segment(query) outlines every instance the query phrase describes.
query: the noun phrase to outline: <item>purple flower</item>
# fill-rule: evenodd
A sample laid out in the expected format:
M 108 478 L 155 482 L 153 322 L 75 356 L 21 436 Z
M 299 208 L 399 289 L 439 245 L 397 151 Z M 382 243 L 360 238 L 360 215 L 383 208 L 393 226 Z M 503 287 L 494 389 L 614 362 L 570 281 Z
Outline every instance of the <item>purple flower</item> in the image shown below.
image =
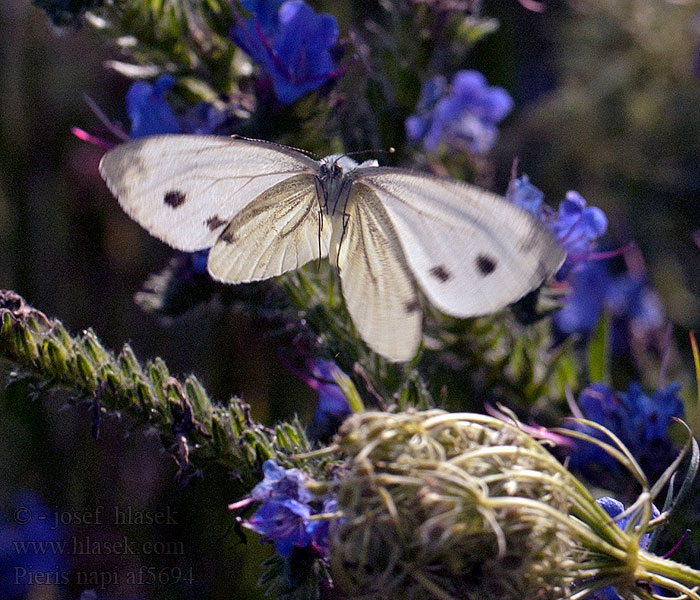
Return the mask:
M 549 223 L 549 228 L 557 237 L 567 253 L 567 259 L 557 275 L 558 279 L 562 280 L 573 266 L 589 257 L 593 243 L 607 231 L 607 219 L 603 211 L 596 207 L 588 207 L 586 201 L 578 192 L 568 191 L 564 200 L 560 203 L 557 217 Z
M 252 500 L 257 501 L 270 500 L 274 501 L 279 500 L 284 501 L 291 499 L 305 503 L 311 500 L 312 496 L 305 486 L 306 475 L 298 469 L 286 469 L 277 465 L 274 460 L 268 458 L 263 465 L 264 479 L 254 487 L 251 493 Z
M 437 77 L 427 81 L 423 86 L 415 114 L 408 117 L 405 123 L 407 138 L 413 142 L 422 141 L 423 147 L 428 151 L 435 151 L 442 142 L 451 147 L 459 148 L 465 147 L 474 154 L 482 154 L 490 150 L 494 145 L 498 131 L 496 125 L 512 110 L 513 102 L 508 93 L 502 88 L 489 86 L 484 76 L 476 71 L 465 70 L 457 72 L 452 81 L 451 88 L 448 93 L 444 78 Z
M 596 501 L 605 511 L 613 519 L 623 512 L 625 508 L 621 501 L 608 496 L 597 499 Z M 610 586 L 599 590 L 586 597 L 591 600 L 622 600 L 612 586 Z M 646 550 L 651 540 L 651 533 L 646 533 L 640 538 L 639 548 Z M 616 525 L 623 531 L 632 515 L 631 515 L 615 521 Z M 652 505 L 652 518 L 658 517 L 660 513 L 656 506 Z
M 279 466 L 272 460 L 268 460 L 263 464 L 264 478 L 252 491 L 251 496 L 228 506 L 233 509 L 243 508 L 254 502 L 260 502 L 261 506 L 257 510 L 249 519 L 243 521 L 244 526 L 264 536 L 266 541 L 271 541 L 280 555 L 286 558 L 290 557 L 295 548 L 310 548 L 320 556 L 327 556 L 329 549 L 329 523 L 325 518 L 312 519 L 311 516 L 337 511 L 337 504 L 333 498 L 315 499 L 305 486 L 306 477 L 299 469 L 286 469 Z
M 319 440 L 326 440 L 336 433 L 339 426 L 352 411 L 343 392 L 336 382 L 334 374 L 345 375 L 333 361 L 324 359 L 306 358 L 289 360 L 282 356 L 283 360 L 292 372 L 318 393 L 318 401 L 312 422 L 309 429 L 309 434 L 312 439 Z
M 588 260 L 596 242 L 607 230 L 607 218 L 600 208 L 587 206 L 587 202 L 578 192 L 568 191 L 555 214 L 543 201 L 544 195 L 538 188 L 531 184 L 526 174 L 512 181 L 506 196 L 515 204 L 534 215 L 554 234 L 567 252 L 567 258 L 557 274 L 556 278 L 561 281 L 578 265 Z
M 308 521 L 308 530 L 311 536 L 311 542 L 315 549 L 322 557 L 327 558 L 330 550 L 330 519 L 316 519 Z M 326 514 L 331 514 L 338 511 L 338 504 L 336 498 L 326 498 L 323 503 L 322 512 Z
M 681 384 L 673 383 L 649 396 L 643 393 L 639 384 L 631 383 L 626 392 L 615 392 L 606 384 L 594 383 L 583 391 L 579 397 L 578 404 L 584 417 L 604 426 L 619 438 L 627 447 L 650 479 L 654 481 L 660 476 L 677 453 L 666 432 L 673 417 L 683 418 L 684 414 L 684 405 L 678 394 Z M 594 481 L 617 476 L 621 473 L 621 466 L 602 449 L 591 443 L 578 440 L 570 456 L 570 466 Z M 612 443 L 605 434 L 588 426 L 573 422 L 565 426 L 571 429 L 583 432 L 604 442 Z
M 276 549 L 281 556 L 289 557 L 295 547 L 306 547 L 311 541 L 312 535 L 307 525 L 307 519 L 311 513 L 310 506 L 292 499 L 281 501 L 267 500 L 244 525 L 255 531 L 274 543 Z
M 131 132 L 131 138 L 137 138 L 155 134 L 180 133 L 180 126 L 176 116 L 165 97 L 166 94 L 174 84 L 174 78 L 169 75 L 162 75 L 152 84 L 141 82 L 133 83 L 128 91 L 126 97 L 127 113 L 132 123 Z
M 507 197 L 515 204 L 519 207 L 529 212 L 545 222 L 544 216 L 546 208 L 544 204 L 544 193 L 531 183 L 527 175 L 524 174 L 520 177 L 512 180 L 507 193 Z
M 26 491 L 19 494 L 8 508 L 7 515 L 0 515 L 0 597 L 4 600 L 21 600 L 39 594 L 37 588 L 45 586 L 32 585 L 32 573 L 46 573 L 58 580 L 66 575 L 65 547 L 68 543 L 65 539 L 61 528 L 53 529 L 51 519 L 47 518 L 52 511 L 34 491 Z M 6 520 L 11 514 L 14 518 Z
M 564 306 L 554 314 L 553 321 L 557 337 L 564 338 L 574 333 L 588 335 L 593 331 L 601 317 L 612 279 L 605 263 L 601 261 L 588 261 L 578 269 L 571 273 L 569 281 L 571 291 L 565 300 Z
M 333 361 L 321 359 L 307 360 L 308 373 L 299 375 L 307 384 L 318 392 L 318 403 L 313 417 L 312 428 L 314 436 L 318 439 L 326 439 L 334 434 L 339 426 L 351 412 L 347 399 L 333 377 L 334 370 L 343 373 Z
M 232 31 L 232 38 L 265 72 L 271 78 L 276 97 L 284 104 L 291 104 L 306 93 L 315 89 L 338 74 L 330 50 L 336 43 L 338 36 L 338 23 L 331 14 L 318 14 L 302 0 L 242 0 L 242 5 L 253 15 L 247 19 L 239 18 Z
M 627 355 L 631 353 L 634 346 L 646 345 L 665 324 L 666 318 L 659 295 L 646 282 L 642 276 L 628 273 L 616 276 L 611 275 L 606 262 L 599 260 L 584 261 L 569 274 L 570 292 L 566 298 L 564 306 L 553 316 L 555 334 L 558 339 L 563 339 L 572 334 L 589 335 L 594 329 L 605 309 L 611 320 L 610 336 L 610 345 L 614 355 Z

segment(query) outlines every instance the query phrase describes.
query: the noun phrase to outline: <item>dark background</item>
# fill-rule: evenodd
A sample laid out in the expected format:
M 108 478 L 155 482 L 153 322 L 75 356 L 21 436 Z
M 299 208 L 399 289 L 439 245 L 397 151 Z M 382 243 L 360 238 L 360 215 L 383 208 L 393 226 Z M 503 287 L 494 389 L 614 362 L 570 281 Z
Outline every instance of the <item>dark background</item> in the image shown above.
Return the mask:
M 91 326 L 106 346 L 116 351 L 127 341 L 142 359 L 161 355 L 175 376 L 194 372 L 216 399 L 238 394 L 252 405 L 254 416 L 268 423 L 296 412 L 309 419 L 315 395 L 283 367 L 271 342 L 245 317 L 209 304 L 169 323 L 140 311 L 131 299 L 148 275 L 165 265 L 172 253 L 125 216 L 96 173 L 101 151 L 70 135 L 73 124 L 88 130 L 98 122 L 82 98 L 87 92 L 110 117 L 127 125 L 123 99 L 130 82 L 103 67 L 103 60 L 118 57 L 89 27 L 64 31 L 51 27 L 43 13 L 22 0 L 3 0 L 0 15 L 0 288 L 14 289 L 47 315 L 61 319 L 71 333 Z M 525 11 L 518 3 L 487 2 L 484 11 L 501 19 L 502 29 L 477 47 L 466 66 L 483 70 L 492 83 L 505 86 L 514 96 L 517 110 L 505 121 L 494 157 L 497 190 L 503 192 L 514 155 L 521 167 L 555 207 L 568 189 L 575 189 L 609 215 L 611 244 L 621 245 L 636 239 L 645 257 L 649 278 L 661 294 L 676 329 L 680 365 L 690 365 L 686 332 L 700 323 L 700 250 L 691 237 L 700 226 L 700 83 L 695 73 L 697 30 L 693 6 L 656 1 L 600 2 L 552 3 L 543 15 Z M 182 542 L 186 554 L 97 555 L 66 567 L 59 555 L 45 568 L 55 573 L 70 573 L 71 585 L 0 586 L 2 598 L 78 598 L 81 592 L 98 585 L 76 585 L 75 570 L 117 574 L 121 584 L 97 591 L 105 598 L 205 598 L 263 597 L 256 585 L 261 557 L 270 550 L 251 538 L 244 551 L 228 528 L 232 520 L 221 500 L 234 501 L 242 494 L 230 473 L 209 471 L 204 479 L 182 489 L 174 483 L 175 463 L 149 432 L 120 417 L 107 417 L 98 442 L 91 437 L 89 407 L 60 394 L 30 402 L 16 390 L 0 399 L 0 526 L 6 542 L 28 533 L 12 521 L 14 508 L 36 501 L 37 511 L 74 521 L 65 536 L 116 539 L 125 536 L 135 544 L 150 540 Z M 87 516 L 101 506 L 107 516 L 117 506 L 151 514 L 169 508 L 178 513 L 176 526 L 116 525 L 107 517 L 99 527 L 76 526 L 74 513 Z M 193 583 L 127 585 L 126 576 L 143 568 L 193 567 Z M 34 501 L 20 495 L 22 490 L 35 490 Z M 21 564 L 10 552 L 9 567 Z

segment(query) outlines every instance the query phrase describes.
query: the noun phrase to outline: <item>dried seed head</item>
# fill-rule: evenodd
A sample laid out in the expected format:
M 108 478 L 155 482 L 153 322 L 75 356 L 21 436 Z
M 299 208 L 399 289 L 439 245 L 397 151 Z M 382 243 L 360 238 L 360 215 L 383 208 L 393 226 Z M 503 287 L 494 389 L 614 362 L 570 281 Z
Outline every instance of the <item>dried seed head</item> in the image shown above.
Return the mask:
M 524 598 L 561 599 L 569 595 L 575 571 L 572 555 L 578 546 L 566 525 L 572 493 L 569 476 L 547 450 L 516 426 L 482 415 L 452 414 L 437 411 L 391 414 L 365 413 L 352 416 L 341 429 L 339 444 L 347 456 L 347 471 L 337 484 L 337 499 L 345 518 L 332 526 L 332 570 L 336 579 L 349 595 L 366 598 L 493 598 L 520 600 Z

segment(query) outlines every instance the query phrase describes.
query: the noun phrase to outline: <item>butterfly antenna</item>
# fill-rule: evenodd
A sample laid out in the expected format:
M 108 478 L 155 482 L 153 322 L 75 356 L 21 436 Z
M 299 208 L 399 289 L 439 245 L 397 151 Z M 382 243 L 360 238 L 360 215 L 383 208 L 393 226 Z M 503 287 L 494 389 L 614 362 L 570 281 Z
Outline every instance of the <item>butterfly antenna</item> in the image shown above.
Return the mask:
M 377 154 L 375 153 L 384 154 L 393 154 L 397 151 L 393 146 L 388 148 L 374 149 L 370 149 L 350 152 L 344 153 L 341 155 L 349 157 L 360 154 L 370 153 Z
M 256 142 L 283 149 L 291 149 L 301 153 L 312 158 L 320 161 L 321 157 L 315 153 L 298 147 L 290 146 L 256 138 L 252 138 L 236 134 L 229 136 L 234 139 Z

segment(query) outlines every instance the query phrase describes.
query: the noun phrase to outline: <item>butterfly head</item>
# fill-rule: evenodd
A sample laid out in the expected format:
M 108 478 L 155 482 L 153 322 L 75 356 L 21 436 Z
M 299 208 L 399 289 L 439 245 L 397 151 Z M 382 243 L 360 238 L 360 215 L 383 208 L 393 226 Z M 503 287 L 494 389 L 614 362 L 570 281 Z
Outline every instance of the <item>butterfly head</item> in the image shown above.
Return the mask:
M 346 174 L 358 168 L 373 167 L 378 166 L 378 161 L 374 160 L 369 160 L 359 163 L 345 154 L 333 154 L 323 158 L 321 161 L 321 169 L 323 173 L 325 168 L 325 172 L 335 176 Z

